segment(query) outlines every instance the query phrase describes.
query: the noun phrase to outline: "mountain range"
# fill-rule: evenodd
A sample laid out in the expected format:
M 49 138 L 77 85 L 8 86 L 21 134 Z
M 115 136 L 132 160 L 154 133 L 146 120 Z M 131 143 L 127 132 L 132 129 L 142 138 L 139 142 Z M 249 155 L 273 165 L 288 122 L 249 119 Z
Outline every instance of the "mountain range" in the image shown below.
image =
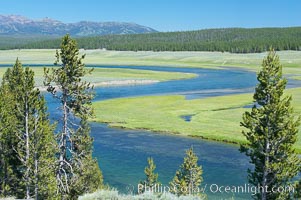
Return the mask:
M 71 34 L 73 36 L 94 36 L 99 35 L 122 34 L 127 34 L 148 33 L 157 32 L 157 31 L 149 27 L 144 26 L 133 23 L 119 22 L 100 22 L 82 21 L 74 23 L 64 23 L 60 21 L 49 18 L 45 18 L 38 20 L 31 19 L 23 16 L 17 15 L 0 15 L 0 35 L 5 36 L 15 36 L 19 35 L 26 36 L 38 35 L 45 36 L 61 36 L 67 33 Z

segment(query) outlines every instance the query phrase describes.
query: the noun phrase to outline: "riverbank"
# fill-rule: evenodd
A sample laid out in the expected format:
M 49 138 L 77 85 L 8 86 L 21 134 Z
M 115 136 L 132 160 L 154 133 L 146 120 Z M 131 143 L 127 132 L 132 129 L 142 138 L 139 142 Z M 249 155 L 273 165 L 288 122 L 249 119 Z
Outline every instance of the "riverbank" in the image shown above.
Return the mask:
M 81 49 L 80 54 L 86 54 L 85 63 L 93 66 L 93 64 L 106 66 L 110 65 L 117 66 L 155 66 L 178 67 L 216 68 L 229 66 L 243 68 L 257 71 L 262 63 L 262 59 L 268 54 L 266 52 L 260 53 L 240 54 L 216 52 L 162 52 L 140 51 L 136 52 L 130 51 L 106 51 L 98 49 L 94 50 L 85 50 Z M 52 64 L 55 59 L 55 49 L 20 49 L 16 50 L 0 50 L 0 64 L 10 64 L 14 63 L 17 57 L 25 64 Z M 301 59 L 301 51 L 280 51 L 277 52 L 284 67 L 284 74 L 293 74 L 300 73 Z
M 112 127 L 131 129 L 141 129 L 164 133 L 176 134 L 193 137 L 198 137 L 206 139 L 238 144 L 246 142 L 245 137 L 241 134 L 242 128 L 240 125 L 242 119 L 242 115 L 245 111 L 250 110 L 250 105 L 252 105 L 252 94 L 240 94 L 238 95 L 231 95 L 190 100 L 185 99 L 185 97 L 180 95 L 162 96 L 151 96 L 128 98 L 124 98 L 95 102 L 93 104 L 96 116 L 93 121 L 98 122 L 107 123 Z M 300 115 L 301 113 L 301 88 L 295 88 L 293 89 L 288 89 L 287 93 L 293 95 L 293 104 L 295 112 Z M 297 151 L 301 154 L 301 128 L 300 126 L 299 137 L 296 147 Z
M 197 75 L 192 73 L 170 72 L 157 71 L 147 70 L 125 69 L 117 68 L 111 69 L 113 68 L 94 68 L 93 72 L 85 77 L 84 80 L 88 81 L 96 87 L 107 86 L 135 85 L 152 84 L 165 81 L 175 80 L 188 79 L 197 77 Z M 35 79 L 36 85 L 41 91 L 46 90 L 43 86 L 44 74 L 44 67 L 31 67 L 35 74 Z M 0 81 L 7 68 L 8 67 L 0 67 Z
M 107 81 L 92 83 L 92 85 L 94 88 L 97 87 L 103 87 L 120 86 L 135 85 L 139 85 L 152 84 L 160 82 L 161 81 L 153 80 L 137 80 L 133 79 L 135 80 L 117 80 Z M 39 90 L 44 92 L 47 91 L 47 87 L 43 86 L 37 86 L 37 87 Z

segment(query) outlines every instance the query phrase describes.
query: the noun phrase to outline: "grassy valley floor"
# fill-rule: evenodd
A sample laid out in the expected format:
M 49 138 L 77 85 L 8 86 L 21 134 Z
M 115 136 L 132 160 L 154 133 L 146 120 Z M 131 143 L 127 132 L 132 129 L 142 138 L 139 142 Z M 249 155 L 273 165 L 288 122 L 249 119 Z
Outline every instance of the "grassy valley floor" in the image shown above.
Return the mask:
M 235 53 L 209 52 L 163 52 L 141 51 L 136 52 L 132 51 L 109 51 L 97 49 L 95 50 L 87 50 L 81 49 L 80 54 L 86 54 L 84 62 L 88 65 L 119 66 L 143 66 L 178 67 L 209 68 L 219 69 L 222 67 L 236 67 L 254 71 L 258 71 L 261 65 L 263 59 L 267 54 L 266 52 L 260 53 L 239 54 Z M 53 63 L 55 59 L 55 49 L 18 49 L 14 50 L 0 50 L 0 65 L 11 65 L 15 62 L 16 58 L 19 58 L 23 64 L 36 64 L 41 65 L 46 64 L 48 65 Z M 280 56 L 281 62 L 283 66 L 283 71 L 285 75 L 297 80 L 301 80 L 301 51 L 280 51 L 276 53 Z
M 96 86 L 124 85 L 135 84 L 149 84 L 162 81 L 185 79 L 193 78 L 198 75 L 190 73 L 170 72 L 163 72 L 147 70 L 122 69 L 118 68 L 113 69 L 107 68 L 94 68 L 93 72 L 85 77 L 85 80 L 90 82 Z M 32 67 L 35 74 L 35 79 L 37 87 L 43 86 L 43 82 L 44 68 L 42 67 Z M 0 67 L 0 81 L 7 68 L 8 67 Z
M 109 65 L 120 65 L 124 66 L 128 65 L 143 66 L 155 66 L 178 67 L 189 67 L 212 68 L 216 68 L 228 66 L 234 67 L 238 67 L 257 71 L 263 59 L 267 54 L 266 52 L 262 53 L 237 54 L 233 53 L 211 52 L 161 52 L 141 51 L 137 52 L 131 51 L 117 51 L 93 50 L 85 50 L 81 49 L 80 54 L 86 54 L 85 63 L 91 65 L 95 64 L 108 66 Z M 55 59 L 55 49 L 22 49 L 20 50 L 0 50 L 0 64 L 13 64 L 17 57 L 25 64 L 52 64 Z M 294 75 L 298 74 L 301 75 L 301 51 L 280 51 L 277 52 L 284 67 L 284 73 Z
M 146 129 L 154 131 L 172 133 L 189 136 L 200 137 L 215 140 L 237 143 L 246 142 L 241 132 L 240 122 L 244 111 L 250 109 L 243 107 L 252 103 L 252 94 L 237 95 L 225 96 L 194 100 L 186 100 L 184 96 L 152 96 L 109 100 L 95 103 L 96 117 L 93 121 L 106 122 L 115 127 L 120 127 L 132 129 Z M 147 52 L 88 50 L 81 50 L 79 53 L 86 54 L 85 63 L 89 65 L 119 66 L 155 66 L 176 67 L 219 68 L 228 66 L 241 68 L 254 71 L 258 71 L 263 59 L 268 53 L 235 54 L 218 52 Z M 97 86 L 104 85 L 142 84 L 162 81 L 193 78 L 197 75 L 191 74 L 172 72 L 161 72 L 127 69 L 103 69 L 95 68 L 94 72 L 86 79 Z M 50 64 L 54 61 L 55 49 L 29 50 L 23 49 L 21 50 L 10 50 L 0 51 L 0 64 L 5 65 L 12 65 L 17 57 L 21 60 L 23 64 Z M 283 65 L 284 74 L 292 79 L 301 80 L 301 51 L 281 51 L 276 53 L 278 54 Z M 297 113 L 301 114 L 301 88 L 287 90 L 289 93 L 293 94 L 294 106 Z M 42 85 L 43 77 L 43 68 L 39 67 L 34 67 L 38 87 Z M 299 152 L 301 152 L 301 130 L 299 133 L 300 137 L 296 146 Z M 4 72 L 5 68 L 3 66 L 0 70 L 0 77 Z
M 186 100 L 184 96 L 177 95 L 169 96 L 153 96 L 129 98 L 124 98 L 102 101 L 93 103 L 96 116 L 92 121 L 109 123 L 110 126 L 115 127 L 133 129 L 144 129 L 157 132 L 172 133 L 186 136 L 199 137 L 208 139 L 233 143 L 243 143 L 246 141 L 243 135 L 241 134 L 242 128 L 240 124 L 244 112 L 251 109 L 252 101 L 252 94 L 240 94 L 238 95 L 232 95 L 191 100 Z M 301 88 L 287 89 L 287 93 L 293 95 L 293 104 L 296 114 L 301 114 Z M 297 151 L 301 153 L 301 128 L 300 126 L 299 139 L 296 145 Z

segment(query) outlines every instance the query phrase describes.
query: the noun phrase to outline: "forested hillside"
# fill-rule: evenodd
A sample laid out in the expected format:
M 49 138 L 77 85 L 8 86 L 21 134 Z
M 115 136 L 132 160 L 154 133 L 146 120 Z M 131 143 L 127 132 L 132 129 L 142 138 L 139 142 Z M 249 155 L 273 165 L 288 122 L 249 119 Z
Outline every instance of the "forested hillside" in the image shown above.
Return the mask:
M 195 31 L 171 32 L 165 32 L 141 34 L 111 35 L 78 38 L 78 41 L 80 48 L 91 49 L 101 49 L 127 51 L 223 51 L 237 53 L 245 53 L 262 52 L 268 50 L 271 46 L 276 50 L 301 50 L 301 27 L 291 27 L 287 28 L 253 28 L 249 29 L 243 28 L 232 28 L 210 29 Z M 32 42 L 25 44 L 16 45 L 12 48 L 27 48 L 31 49 L 48 48 L 59 48 L 60 39 L 49 40 Z
M 38 35 L 26 36 L 18 35 L 6 36 L 0 35 L 0 49 L 17 49 L 22 47 L 20 46 L 26 45 L 32 43 L 41 42 L 41 41 L 57 39 L 59 37 L 51 36 L 46 36 Z

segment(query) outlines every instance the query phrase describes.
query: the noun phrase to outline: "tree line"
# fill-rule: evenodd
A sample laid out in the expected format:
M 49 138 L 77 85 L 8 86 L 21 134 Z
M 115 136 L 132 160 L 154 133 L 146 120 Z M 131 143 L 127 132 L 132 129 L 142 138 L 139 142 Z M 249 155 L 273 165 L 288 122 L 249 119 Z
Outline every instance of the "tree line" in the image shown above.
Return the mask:
M 1 50 L 5 50 L 14 49 L 19 47 L 23 45 L 40 41 L 50 40 L 51 39 L 55 39 L 59 38 L 58 36 L 54 36 L 36 35 L 25 36 L 21 35 L 14 35 L 10 36 L 6 35 L 0 35 L 0 48 Z M 59 49 L 59 44 L 58 47 Z
M 165 32 L 141 34 L 111 35 L 76 38 L 80 48 L 89 49 L 101 49 L 125 51 L 215 51 L 237 53 L 255 53 L 267 51 L 272 47 L 277 51 L 284 50 L 301 50 L 301 27 L 291 27 L 287 28 L 231 28 L 209 29 L 194 31 L 170 32 Z M 25 44 L 13 45 L 9 47 L 4 45 L 0 48 L 4 49 L 41 49 L 58 48 L 60 44 L 60 39 L 48 39 L 48 40 L 29 42 Z

